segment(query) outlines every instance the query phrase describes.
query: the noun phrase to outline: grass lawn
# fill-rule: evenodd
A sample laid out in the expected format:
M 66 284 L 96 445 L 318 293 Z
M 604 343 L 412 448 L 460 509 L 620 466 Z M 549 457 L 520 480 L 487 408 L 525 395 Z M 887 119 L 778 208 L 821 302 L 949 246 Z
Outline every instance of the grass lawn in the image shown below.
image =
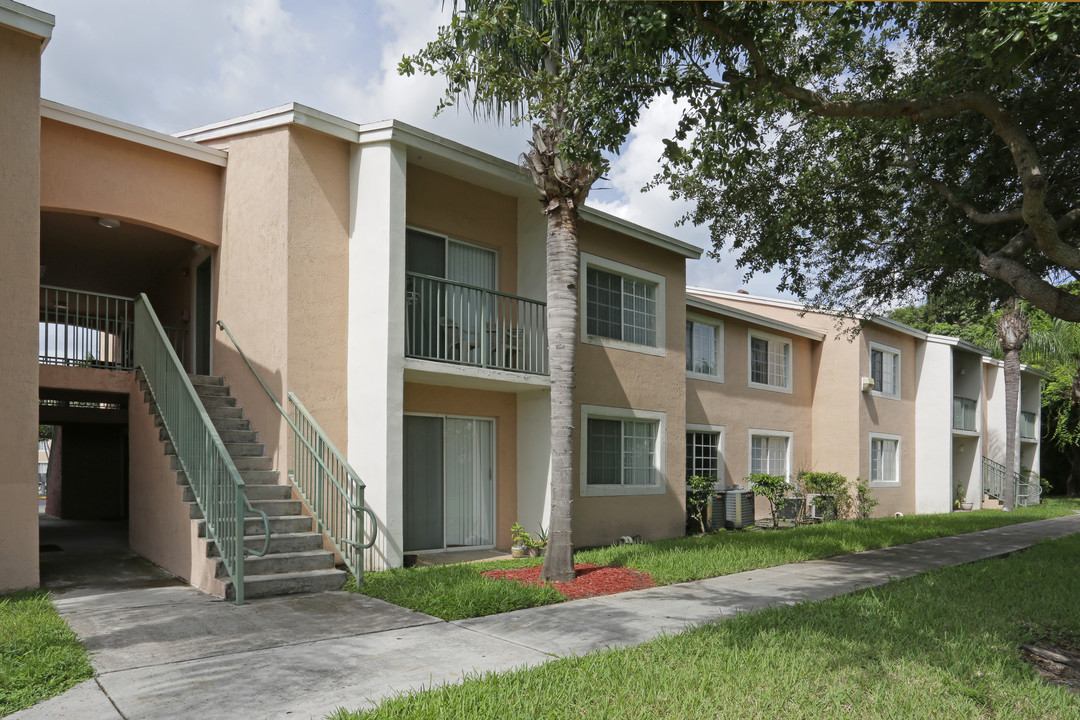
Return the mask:
M 575 562 L 624 567 L 648 573 L 658 585 L 696 580 L 789 563 L 827 557 L 1064 515 L 1080 509 L 1080 501 L 1052 498 L 1037 506 L 1006 513 L 991 510 L 937 515 L 924 515 L 826 523 L 772 531 L 754 530 L 720 532 L 701 537 L 693 536 L 626 546 L 613 546 L 576 551 Z M 525 559 L 391 570 L 365 573 L 362 593 L 447 620 L 470 618 L 563 601 L 564 597 L 550 587 L 532 587 L 481 577 L 483 571 L 540 564 L 540 559 Z M 358 591 L 352 579 L 346 589 Z
M 1048 685 L 1020 658 L 1018 644 L 1046 639 L 1077 645 L 1080 640 L 1080 536 L 1075 535 L 1005 557 L 937 571 L 825 601 L 765 610 L 627 648 L 556 660 L 534 669 L 475 677 L 463 683 L 391 699 L 369 713 L 336 712 L 333 720 L 447 718 L 491 719 L 508 717 L 658 719 L 782 718 L 786 720 L 842 718 L 1021 718 L 1080 719 L 1080 698 L 1064 688 Z
M 63 692 L 94 674 L 85 650 L 74 633 L 60 617 L 52 605 L 46 592 L 33 591 L 0 598 L 0 717 Z

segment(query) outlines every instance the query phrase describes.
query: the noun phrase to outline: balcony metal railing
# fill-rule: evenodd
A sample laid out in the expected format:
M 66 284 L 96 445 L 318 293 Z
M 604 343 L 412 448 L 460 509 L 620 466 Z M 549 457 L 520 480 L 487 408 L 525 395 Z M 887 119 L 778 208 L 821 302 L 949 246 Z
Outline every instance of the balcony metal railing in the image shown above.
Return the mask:
M 953 430 L 975 431 L 977 426 L 976 413 L 977 404 L 975 400 L 970 399 L 958 396 L 954 396 L 953 401 Z
M 1032 412 L 1021 411 L 1020 415 L 1019 432 L 1021 439 L 1036 439 L 1036 415 Z
M 131 370 L 134 366 L 133 352 L 135 323 L 134 298 L 42 285 L 39 292 L 39 364 Z M 186 358 L 187 342 L 187 329 L 165 326 L 164 330 L 171 345 L 180 359 Z
M 535 374 L 548 374 L 546 303 L 420 274 L 406 272 L 406 353 L 409 357 Z

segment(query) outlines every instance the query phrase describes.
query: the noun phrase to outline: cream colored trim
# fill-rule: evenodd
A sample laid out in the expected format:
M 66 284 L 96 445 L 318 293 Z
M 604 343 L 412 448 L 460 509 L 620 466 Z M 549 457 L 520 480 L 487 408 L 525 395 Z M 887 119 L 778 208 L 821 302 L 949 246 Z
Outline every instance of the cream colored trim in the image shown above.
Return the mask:
M 902 400 L 902 388 L 901 381 L 903 361 L 902 353 L 899 349 L 873 341 L 869 341 L 868 358 L 870 361 L 870 370 L 869 374 L 872 375 L 873 366 L 872 361 L 872 355 L 875 350 L 880 352 L 884 355 L 895 355 L 897 359 L 896 364 L 896 370 L 894 378 L 895 390 L 892 394 L 876 389 L 870 390 L 870 395 L 876 397 L 894 400 Z
M 206 147 L 162 133 L 157 132 L 47 100 L 41 99 L 41 117 L 93 131 L 105 135 L 223 167 L 227 165 L 228 154 L 223 151 Z
M 868 482 L 870 487 L 898 487 L 902 485 L 902 437 L 899 435 L 871 432 L 869 435 L 869 467 L 868 474 L 869 478 Z M 895 473 L 896 481 L 892 482 L 878 481 L 873 480 L 872 475 L 873 468 L 872 467 L 873 443 L 874 440 L 896 441 L 895 462 Z
M 749 388 L 791 394 L 793 390 L 794 364 L 794 345 L 790 338 L 776 335 L 748 328 L 747 347 L 747 380 Z M 779 342 L 788 346 L 785 386 L 778 386 L 766 383 L 760 383 L 753 381 L 752 338 L 764 339 L 770 343 Z
M 747 476 L 753 474 L 753 441 L 754 437 L 781 437 L 787 439 L 785 477 L 790 484 L 793 478 L 792 464 L 793 460 L 794 433 L 790 431 L 773 430 L 753 428 L 749 428 L 748 433 L 747 454 L 747 465 L 748 471 Z

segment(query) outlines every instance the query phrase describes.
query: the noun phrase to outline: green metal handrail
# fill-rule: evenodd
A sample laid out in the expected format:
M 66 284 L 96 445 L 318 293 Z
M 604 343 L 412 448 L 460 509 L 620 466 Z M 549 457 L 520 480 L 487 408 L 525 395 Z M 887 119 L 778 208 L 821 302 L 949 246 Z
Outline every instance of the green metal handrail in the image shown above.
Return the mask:
M 1014 472 L 1015 502 L 1017 506 L 1028 506 L 1040 504 L 1041 488 L 1039 476 L 1031 471 L 1026 470 L 1022 472 Z M 1004 494 L 1005 480 L 1005 466 L 984 456 L 982 460 L 982 493 L 1001 500 Z
M 269 520 L 265 513 L 252 507 L 244 495 L 245 484 L 180 362 L 145 294 L 140 294 L 135 303 L 135 366 L 140 369 L 174 448 L 178 460 L 205 520 L 207 538 L 216 544 L 224 566 L 235 588 L 235 600 L 238 605 L 244 602 L 244 554 L 262 556 L 267 552 L 270 539 Z M 261 517 L 264 530 L 264 543 L 260 552 L 245 548 L 245 515 L 249 513 Z
M 362 550 L 374 546 L 378 529 L 376 516 L 364 503 L 365 485 L 296 396 L 289 391 L 288 398 L 294 409 L 294 418 L 289 415 L 255 369 L 224 322 L 220 320 L 216 323 L 227 335 L 242 359 L 272 402 L 293 430 L 294 452 L 288 477 L 314 515 L 319 531 L 327 536 L 359 583 L 363 583 L 364 560 Z M 371 519 L 371 538 L 364 541 L 364 513 Z

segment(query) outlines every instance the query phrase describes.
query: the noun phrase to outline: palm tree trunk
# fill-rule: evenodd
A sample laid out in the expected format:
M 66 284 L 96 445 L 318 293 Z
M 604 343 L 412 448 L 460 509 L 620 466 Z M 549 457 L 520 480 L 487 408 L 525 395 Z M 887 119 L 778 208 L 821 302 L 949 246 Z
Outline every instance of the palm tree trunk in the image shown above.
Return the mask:
M 1029 336 L 1029 322 L 1014 300 L 1013 308 L 1002 315 L 998 322 L 998 330 L 1004 356 L 1005 401 L 1006 423 L 1005 476 L 1002 501 L 1006 511 L 1011 511 L 1015 505 L 1017 462 L 1017 435 L 1020 376 L 1020 357 L 1021 351 Z
M 551 511 L 548 544 L 541 576 L 544 581 L 571 581 L 575 576 L 573 558 L 572 525 L 573 466 L 572 456 L 575 367 L 579 311 L 578 302 L 578 215 L 573 203 L 565 198 L 549 204 L 547 215 L 547 288 L 548 344 L 551 391 Z

